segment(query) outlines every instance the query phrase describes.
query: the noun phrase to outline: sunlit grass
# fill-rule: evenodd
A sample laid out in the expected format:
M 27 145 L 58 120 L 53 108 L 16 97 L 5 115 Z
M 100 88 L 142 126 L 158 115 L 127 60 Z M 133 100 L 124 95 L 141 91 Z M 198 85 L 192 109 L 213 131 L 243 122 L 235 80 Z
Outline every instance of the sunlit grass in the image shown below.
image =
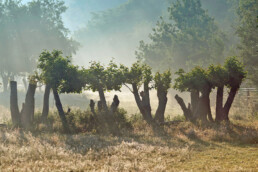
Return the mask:
M 127 120 L 131 122 L 133 130 L 129 132 L 115 133 L 109 132 L 97 133 L 93 131 L 87 131 L 74 134 L 62 134 L 56 127 L 56 130 L 47 130 L 43 127 L 39 127 L 32 133 L 20 129 L 0 128 L 0 171 L 104 171 L 255 171 L 258 167 L 258 145 L 258 120 L 235 120 L 230 124 L 226 124 L 218 125 L 214 124 L 198 126 L 192 124 L 188 122 L 179 122 L 163 128 L 152 128 L 142 121 L 140 116 L 136 115 Z M 58 125 L 59 121 L 54 121 L 53 125 Z M 179 117 L 177 117 L 173 120 L 178 121 Z M 75 115 L 80 116 L 78 111 Z M 78 121 L 74 121 L 78 125 Z

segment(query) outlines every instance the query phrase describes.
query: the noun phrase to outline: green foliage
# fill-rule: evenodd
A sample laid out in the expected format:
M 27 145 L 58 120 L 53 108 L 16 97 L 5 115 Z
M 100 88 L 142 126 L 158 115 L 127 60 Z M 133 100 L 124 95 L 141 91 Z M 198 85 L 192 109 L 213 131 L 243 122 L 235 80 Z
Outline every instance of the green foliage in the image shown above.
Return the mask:
M 160 68 L 164 69 L 173 67 L 173 69 L 192 67 L 196 65 L 202 65 L 209 64 L 212 62 L 222 62 L 224 46 L 223 41 L 223 35 L 215 23 L 213 18 L 208 15 L 206 11 L 202 8 L 200 0 L 181 0 L 173 3 L 172 4 L 168 11 L 170 15 L 170 22 L 166 21 L 162 18 L 157 24 L 157 28 L 153 29 L 153 34 L 150 35 L 151 43 L 147 44 L 142 41 L 140 43 L 139 51 L 136 52 L 137 58 L 142 59 L 156 69 L 156 70 Z
M 81 92 L 82 88 L 86 84 L 84 80 L 83 73 L 83 71 L 79 70 L 77 66 L 72 65 L 71 62 L 70 57 L 64 57 L 62 56 L 62 52 L 57 50 L 55 50 L 51 53 L 47 51 L 42 52 L 39 58 L 38 63 L 38 67 L 40 70 L 40 75 L 39 77 L 40 81 L 51 86 L 51 88 L 56 89 L 60 92 L 62 93 Z
M 229 79 L 227 85 L 230 87 L 239 87 L 241 84 L 244 78 L 246 77 L 247 73 L 244 68 L 244 66 L 242 62 L 240 61 L 235 57 L 228 57 L 226 61 L 224 67 L 225 65 L 225 68 L 228 73 L 228 74 Z
M 179 76 L 175 79 L 175 81 L 174 88 L 180 91 L 190 91 L 188 92 L 194 91 L 198 91 L 202 92 L 205 91 L 210 88 L 226 86 L 231 87 L 240 87 L 241 84 L 247 73 L 244 69 L 244 67 L 243 63 L 239 61 L 236 57 L 230 57 L 226 59 L 224 66 L 218 65 L 210 65 L 207 70 L 200 67 L 196 67 L 192 69 L 193 70 L 187 73 L 182 69 L 175 73 Z
M 211 87 L 211 84 L 208 79 L 208 75 L 206 70 L 200 67 L 195 67 L 191 71 L 187 73 L 182 69 L 181 69 L 177 72 L 176 73 L 178 76 L 175 80 L 174 88 L 182 92 L 185 91 L 198 91 L 202 92 L 207 90 L 207 89 Z
M 87 83 L 86 88 L 86 89 L 90 89 L 94 91 L 100 90 L 98 89 L 101 88 L 105 91 L 109 91 L 114 90 L 119 91 L 121 88 L 124 81 L 124 74 L 123 76 L 124 71 L 124 67 L 123 65 L 119 66 L 112 61 L 111 61 L 108 66 L 106 68 L 98 62 L 91 62 L 91 66 L 87 69 L 84 70 L 85 74 L 85 79 Z
M 160 90 L 164 90 L 166 93 L 170 87 L 171 89 L 171 85 L 172 77 L 171 73 L 168 69 L 168 71 L 166 71 L 163 73 L 157 72 L 154 77 L 155 86 L 154 84 L 155 89 Z
M 211 82 L 214 87 L 221 87 L 227 84 L 228 82 L 228 73 L 224 67 L 220 65 L 210 65 L 208 69 L 208 76 L 209 82 Z
M 139 61 L 135 62 L 137 63 L 132 64 L 132 66 L 129 70 L 126 66 L 124 69 L 125 83 L 131 84 L 135 84 L 139 87 L 143 84 L 149 84 L 153 79 L 152 71 L 150 66 L 147 65 L 142 63 Z

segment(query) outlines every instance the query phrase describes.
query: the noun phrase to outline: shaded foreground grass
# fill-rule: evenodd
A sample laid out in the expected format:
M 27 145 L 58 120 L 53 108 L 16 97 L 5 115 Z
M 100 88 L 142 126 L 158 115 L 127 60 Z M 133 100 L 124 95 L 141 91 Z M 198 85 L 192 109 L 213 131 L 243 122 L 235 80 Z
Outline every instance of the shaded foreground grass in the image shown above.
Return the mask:
M 130 132 L 99 133 L 94 131 L 88 132 L 86 131 L 75 134 L 62 134 L 58 131 L 52 131 L 37 130 L 33 132 L 27 132 L 20 129 L 0 128 L 0 171 L 254 171 L 258 170 L 258 120 L 233 121 L 231 124 L 224 124 L 220 126 L 215 124 L 203 126 L 197 126 L 187 122 L 175 123 L 171 125 L 160 128 L 153 128 L 149 126 L 141 120 L 134 118 L 131 122 L 132 126 Z

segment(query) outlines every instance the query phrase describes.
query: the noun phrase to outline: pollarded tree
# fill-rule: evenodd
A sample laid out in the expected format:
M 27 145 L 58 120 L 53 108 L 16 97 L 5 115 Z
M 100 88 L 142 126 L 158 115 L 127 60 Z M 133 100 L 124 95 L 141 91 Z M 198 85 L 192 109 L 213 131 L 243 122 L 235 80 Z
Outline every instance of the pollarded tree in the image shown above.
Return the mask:
M 40 81 L 47 85 L 49 85 L 51 89 L 52 87 L 54 97 L 55 99 L 56 107 L 58 111 L 60 117 L 65 131 L 69 131 L 69 128 L 65 115 L 59 95 L 59 93 L 68 93 L 81 92 L 83 87 L 87 83 L 85 83 L 83 75 L 83 71 L 78 69 L 78 66 L 76 66 L 72 65 L 69 57 L 63 57 L 61 51 L 54 50 L 54 51 L 50 53 L 50 52 L 46 51 L 42 52 L 39 58 L 38 67 L 40 71 L 40 75 L 39 77 Z
M 186 73 L 181 68 L 176 74 L 179 76 L 175 80 L 174 88 L 182 92 L 187 91 L 191 93 L 191 103 L 187 109 L 186 106 L 182 99 L 177 95 L 176 94 L 176 99 L 180 105 L 184 112 L 185 117 L 190 120 L 194 120 L 198 119 L 203 121 L 206 122 L 208 117 L 210 121 L 214 121 L 213 120 L 211 113 L 210 102 L 210 95 L 212 88 L 213 87 L 208 78 L 208 75 L 206 70 L 200 67 L 196 67 L 190 72 Z M 201 97 L 200 95 L 201 92 Z
M 130 69 L 126 68 L 124 68 L 125 80 L 125 86 L 127 86 L 134 95 L 135 100 L 138 107 L 143 117 L 147 122 L 151 122 L 155 120 L 160 123 L 164 122 L 164 115 L 167 102 L 167 94 L 168 90 L 170 87 L 171 79 L 171 75 L 170 71 L 167 71 L 162 74 L 158 73 L 156 73 L 155 77 L 153 77 L 151 67 L 145 64 L 141 64 L 138 60 L 138 62 L 134 63 Z M 157 95 L 159 100 L 159 104 L 154 118 L 153 120 L 151 109 L 150 100 L 150 90 L 154 88 L 158 89 L 157 90 Z M 128 85 L 126 84 L 130 84 L 132 86 L 132 90 Z M 143 87 L 143 91 L 139 91 L 141 87 Z M 155 81 L 154 85 L 150 82 Z
M 157 72 L 154 77 L 154 82 L 155 82 L 154 86 L 157 91 L 157 95 L 159 102 L 158 107 L 155 114 L 155 120 L 161 123 L 162 123 L 165 121 L 164 116 L 167 103 L 168 98 L 167 100 L 168 89 L 171 88 L 171 83 L 172 79 L 171 77 L 171 73 L 170 71 L 166 71 L 163 73 Z
M 102 107 L 106 110 L 108 110 L 108 108 L 105 96 L 105 91 L 112 91 L 110 90 L 120 91 L 121 88 L 124 80 L 123 70 L 121 65 L 120 67 L 112 61 L 111 61 L 108 66 L 106 68 L 98 62 L 91 62 L 91 67 L 90 65 L 89 69 L 84 69 L 84 74 L 85 80 L 87 84 L 85 88 L 94 91 L 92 92 L 98 91 L 100 100 Z
M 208 77 L 210 82 L 212 83 L 213 87 L 215 87 L 217 88 L 216 103 L 216 121 L 221 121 L 223 118 L 222 113 L 223 115 L 223 98 L 224 88 L 225 86 L 228 82 L 228 73 L 224 66 L 219 65 L 215 66 L 216 65 L 210 65 L 208 69 Z
M 230 90 L 228 97 L 223 108 L 223 120 L 229 120 L 229 116 L 228 118 L 229 112 L 235 97 L 241 85 L 241 84 L 246 77 L 247 73 L 244 68 L 244 64 L 235 57 L 228 57 L 226 61 L 224 66 L 228 74 L 228 80 L 226 84 L 226 85 Z

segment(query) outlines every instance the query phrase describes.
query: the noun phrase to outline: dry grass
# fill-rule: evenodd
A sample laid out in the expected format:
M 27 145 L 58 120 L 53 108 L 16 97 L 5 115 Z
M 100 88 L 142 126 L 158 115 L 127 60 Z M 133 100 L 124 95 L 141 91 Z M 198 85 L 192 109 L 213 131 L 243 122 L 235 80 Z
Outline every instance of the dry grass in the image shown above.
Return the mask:
M 135 119 L 133 122 L 133 131 L 116 136 L 109 134 L 105 135 L 88 133 L 83 133 L 71 135 L 65 135 L 58 132 L 36 132 L 32 133 L 17 129 L 0 128 L 0 171 L 93 171 L 258 171 L 258 120 L 240 121 L 235 121 L 229 125 L 227 124 L 219 126 L 214 124 L 200 127 L 187 122 L 180 123 L 162 128 L 153 129 L 145 123 Z

